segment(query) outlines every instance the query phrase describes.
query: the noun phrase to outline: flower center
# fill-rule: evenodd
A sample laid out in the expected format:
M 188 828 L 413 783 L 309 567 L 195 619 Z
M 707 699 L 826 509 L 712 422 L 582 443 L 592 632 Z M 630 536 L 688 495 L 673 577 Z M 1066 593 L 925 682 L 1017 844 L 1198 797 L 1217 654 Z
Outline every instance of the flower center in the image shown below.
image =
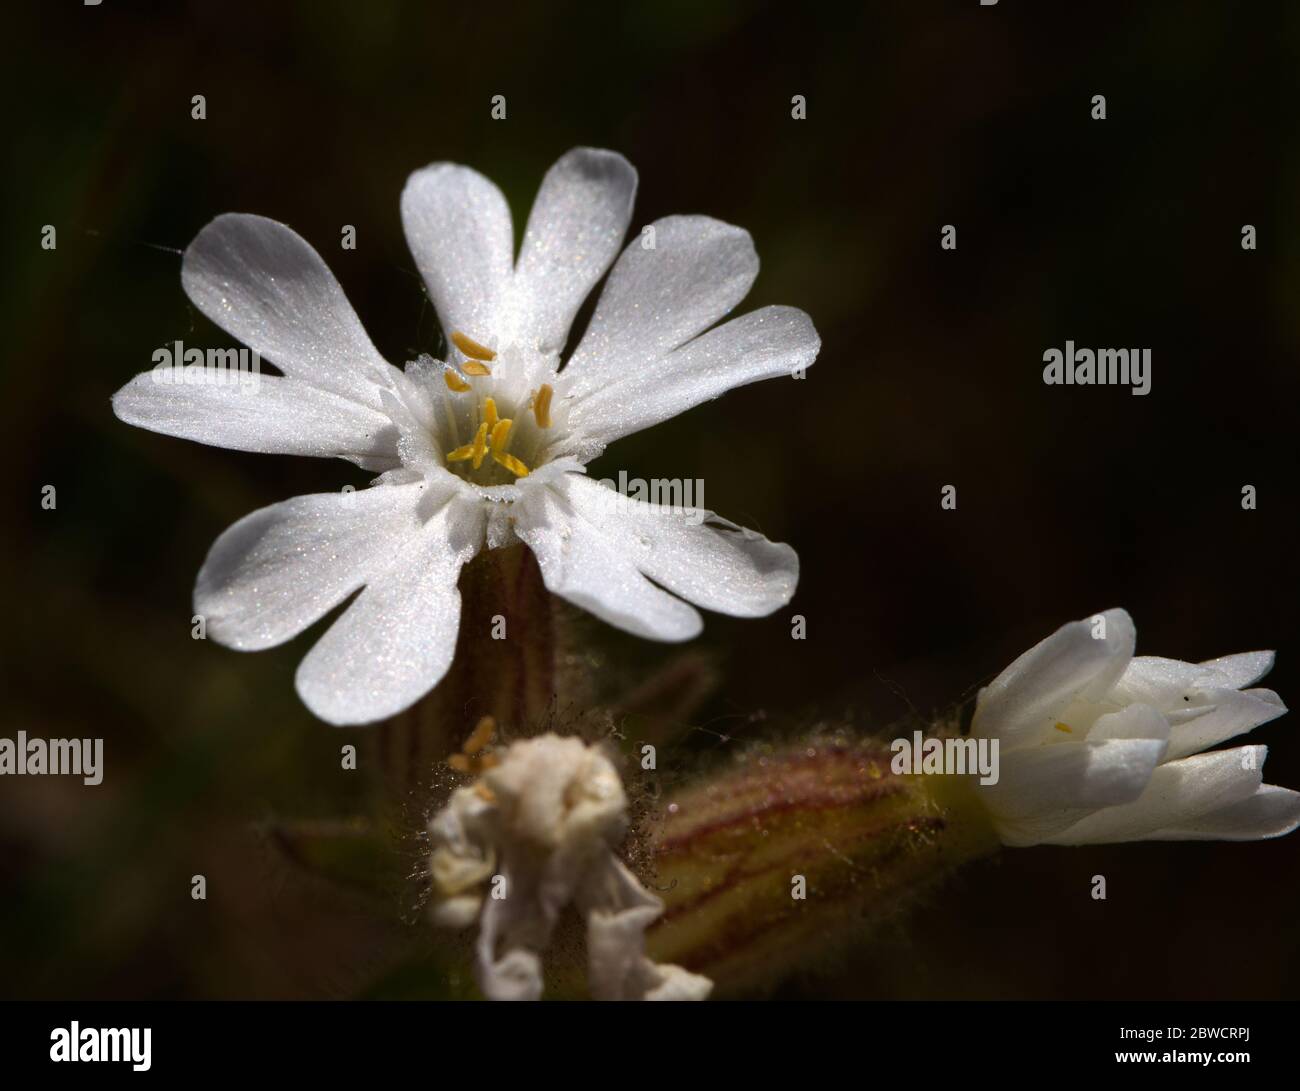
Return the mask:
M 444 380 L 449 390 L 464 402 L 459 406 L 473 431 L 473 439 L 445 453 L 448 468 L 478 485 L 497 485 L 528 476 L 531 470 L 524 457 L 534 460 L 545 447 L 543 433 L 552 425 L 551 406 L 553 387 L 543 383 L 519 405 L 513 416 L 504 416 L 493 396 L 475 386 L 474 379 L 491 379 L 496 352 L 460 332 L 454 332 L 450 339 L 467 359 L 456 369 L 449 367 L 444 373 Z

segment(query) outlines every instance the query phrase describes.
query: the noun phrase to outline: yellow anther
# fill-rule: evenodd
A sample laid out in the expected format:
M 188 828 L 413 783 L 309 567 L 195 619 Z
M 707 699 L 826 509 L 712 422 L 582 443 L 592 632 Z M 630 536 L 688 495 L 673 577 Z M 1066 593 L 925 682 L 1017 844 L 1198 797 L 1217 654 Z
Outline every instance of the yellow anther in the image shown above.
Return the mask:
M 462 379 L 453 371 L 449 370 L 444 370 L 444 378 L 447 386 L 454 392 L 465 392 L 471 389 L 470 385 Z
M 492 350 L 482 345 L 457 330 L 451 334 L 452 343 L 466 356 L 486 361 L 493 361 L 497 354 Z
M 497 408 L 493 398 L 489 397 L 484 400 L 484 418 L 490 429 L 494 428 L 499 418 Z
M 466 755 L 475 755 L 491 742 L 496 730 L 496 723 L 493 717 L 489 715 L 481 717 L 471 734 L 462 747 L 462 752 Z
M 493 451 L 492 459 L 518 477 L 526 477 L 530 472 L 527 466 L 519 459 L 509 453 Z
M 474 441 L 470 444 L 461 446 L 448 453 L 446 457 L 448 462 L 472 460 L 473 469 L 478 469 L 481 465 L 487 451 L 487 443 L 488 427 L 485 421 L 479 425 Z
M 485 363 L 475 359 L 468 359 L 461 364 L 461 370 L 466 374 L 473 376 L 486 376 L 492 373 Z
M 501 760 L 489 748 L 496 731 L 496 721 L 490 714 L 481 717 L 459 752 L 450 755 L 447 759 L 448 766 L 459 773 L 478 775 L 498 765 Z M 480 782 L 475 788 L 483 798 L 488 799 L 488 795 L 483 795 L 485 788 Z
M 499 420 L 492 426 L 490 444 L 491 450 L 494 456 L 503 453 L 508 442 L 513 420 L 507 418 Z
M 481 466 L 487 451 L 487 444 L 488 426 L 484 421 L 478 427 L 472 447 L 472 468 L 477 471 Z
M 1054 726 L 1056 730 L 1066 733 L 1073 733 L 1072 727 L 1062 722 L 1056 722 Z
M 534 416 L 538 426 L 542 428 L 547 428 L 551 426 L 550 408 L 553 392 L 553 388 L 548 384 L 543 384 L 539 389 L 533 399 L 532 406 Z

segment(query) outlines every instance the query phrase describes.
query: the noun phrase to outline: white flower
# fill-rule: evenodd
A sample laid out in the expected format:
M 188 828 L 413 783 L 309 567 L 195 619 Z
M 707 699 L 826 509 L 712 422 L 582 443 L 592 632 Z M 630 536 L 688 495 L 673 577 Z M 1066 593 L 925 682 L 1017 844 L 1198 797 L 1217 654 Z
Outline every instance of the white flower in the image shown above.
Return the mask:
M 424 357 L 400 371 L 381 358 L 321 257 L 289 227 L 254 215 L 223 215 L 204 228 L 183 255 L 182 285 L 199 310 L 285 373 L 261 378 L 254 393 L 234 385 L 163 384 L 145 372 L 114 395 L 114 411 L 127 423 L 214 445 L 259 452 L 342 457 L 380 475 L 369 489 L 300 497 L 256 511 L 227 530 L 214 545 L 196 581 L 195 604 L 214 640 L 245 651 L 287 642 L 361 588 L 365 589 L 303 659 L 295 679 L 302 699 L 321 719 L 340 724 L 372 722 L 406 709 L 439 681 L 452 660 L 460 614 L 458 572 L 478 551 L 522 541 L 535 553 L 547 588 L 614 625 L 651 640 L 682 641 L 697 635 L 703 622 L 690 604 L 745 618 L 766 615 L 790 600 L 799 574 L 794 550 L 722 520 L 634 502 L 617 505 L 582 469 L 605 445 L 746 383 L 792 373 L 813 363 L 820 342 L 807 314 L 771 305 L 711 328 L 744 298 L 759 268 L 748 232 L 704 216 L 667 216 L 615 258 L 630 221 L 637 174 L 613 152 L 580 148 L 567 153 L 547 173 L 532 209 L 517 262 L 507 201 L 490 181 L 467 167 L 440 162 L 410 176 L 400 202 L 405 231 L 452 349 L 447 364 Z M 559 355 L 580 305 L 613 262 L 586 334 L 562 368 Z
M 1201 752 L 1284 714 L 1286 708 L 1276 693 L 1266 689 L 1245 689 L 1272 668 L 1273 652 L 1241 653 L 1197 664 L 1148 656 L 1134 657 L 1135 631 L 1130 615 L 1119 609 L 1067 624 L 1018 658 L 979 694 L 971 734 L 1000 740 L 1000 782 L 979 789 L 1004 843 L 1017 846 L 1039 843 L 1076 844 L 1144 840 L 1252 840 L 1283 835 L 1300 825 L 1300 793 L 1261 782 L 1266 747 L 1246 746 L 1206 753 Z
M 699 1000 L 708 997 L 712 982 L 676 966 L 655 964 L 644 956 L 644 930 L 662 913 L 663 902 L 645 890 L 612 851 L 627 831 L 626 798 L 618 773 L 600 750 L 577 739 L 546 735 L 512 744 L 474 785 L 458 789 L 429 826 L 432 841 L 431 872 L 435 896 L 434 919 L 445 926 L 466 927 L 479 919 L 476 966 L 480 986 L 487 998 L 501 1000 L 539 999 L 543 990 L 541 959 L 561 910 L 572 903 L 587 922 L 588 985 L 593 999 Z M 486 898 L 482 884 L 491 880 Z

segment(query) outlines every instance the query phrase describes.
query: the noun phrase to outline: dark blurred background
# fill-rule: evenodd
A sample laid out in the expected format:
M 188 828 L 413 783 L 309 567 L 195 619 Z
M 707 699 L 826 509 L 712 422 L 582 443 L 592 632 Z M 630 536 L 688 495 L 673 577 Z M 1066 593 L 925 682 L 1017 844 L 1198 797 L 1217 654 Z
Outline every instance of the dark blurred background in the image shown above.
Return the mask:
M 674 212 L 704 212 L 748 228 L 764 263 L 747 308 L 788 303 L 811 313 L 825 344 L 805 383 L 755 385 L 615 446 L 595 469 L 706 479 L 708 506 L 798 548 L 804 575 L 793 607 L 759 623 L 709 617 L 701 643 L 725 679 L 697 721 L 740 741 L 784 723 L 848 715 L 868 729 L 957 706 L 1017 654 L 1065 621 L 1120 604 L 1137 619 L 1140 651 L 1193 660 L 1264 646 L 1279 649 L 1273 688 L 1300 702 L 1293 580 L 1300 240 L 1297 118 L 1300 7 L 1222 2 L 745 4 L 179 3 L 151 6 L 108 0 L 6 8 L 4 266 L 5 603 L 3 735 L 104 736 L 108 772 L 99 788 L 55 777 L 0 781 L 0 991 L 9 996 L 336 996 L 400 994 L 389 954 L 424 927 L 400 896 L 389 906 L 315 878 L 280 823 L 333 822 L 363 807 L 363 780 L 338 768 L 343 733 L 314 721 L 293 693 L 292 671 L 320 628 L 282 648 L 247 657 L 189 637 L 193 576 L 219 531 L 257 506 L 366 479 L 349 464 L 225 452 L 128 428 L 111 415 L 108 398 L 165 344 L 229 345 L 181 293 L 178 251 L 219 212 L 257 212 L 289 223 L 325 255 L 383 354 L 398 363 L 436 345 L 436 325 L 401 233 L 397 198 L 408 172 L 436 159 L 467 162 L 503 186 L 520 228 L 543 171 L 576 143 L 617 148 L 641 171 L 635 225 Z M 1295 997 L 1300 994 L 1300 836 L 1277 842 L 1025 849 L 968 870 L 881 944 L 783 987 L 787 997 Z M 1041 353 L 1065 342 L 1153 349 L 1153 390 L 1044 387 Z M 1300 788 L 1300 741 L 1292 714 L 1257 733 L 1271 748 L 1266 780 Z M 601 632 L 610 671 L 637 672 L 675 653 Z M 809 619 L 805 643 L 788 639 L 791 612 Z M 940 251 L 941 225 L 957 225 L 958 251 Z M 190 900 L 194 873 L 208 876 L 208 902 Z M 508 120 L 489 119 L 491 95 L 507 96 Z M 958 510 L 939 510 L 944 484 L 958 486 Z M 1096 873 L 1108 876 L 1108 901 L 1087 896 Z M 339 249 L 341 225 L 357 226 L 357 250 Z M 1108 120 L 1090 119 L 1091 95 L 1106 95 Z M 40 249 L 43 224 L 57 226 L 58 250 Z M 1240 249 L 1245 223 L 1258 228 L 1258 251 Z M 1258 488 L 1258 511 L 1241 510 L 1244 484 Z M 190 119 L 193 94 L 206 95 L 207 120 Z M 57 510 L 40 509 L 43 485 L 57 486 Z M 696 732 L 685 746 L 738 745 Z M 794 94 L 807 96 L 807 120 L 791 120 Z

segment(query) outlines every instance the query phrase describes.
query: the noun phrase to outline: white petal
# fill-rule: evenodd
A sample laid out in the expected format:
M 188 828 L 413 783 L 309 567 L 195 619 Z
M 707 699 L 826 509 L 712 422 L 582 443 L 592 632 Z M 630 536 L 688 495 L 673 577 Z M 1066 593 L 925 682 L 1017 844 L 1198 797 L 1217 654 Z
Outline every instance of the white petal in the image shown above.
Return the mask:
M 1288 710 L 1276 692 L 1265 689 L 1255 689 L 1241 692 L 1231 689 L 1209 691 L 1204 698 L 1214 706 L 1203 715 L 1175 727 L 1170 737 L 1169 761 L 1203 751 L 1247 732 L 1284 714 Z
M 479 895 L 461 895 L 438 900 L 431 909 L 431 917 L 436 925 L 450 929 L 459 930 L 467 928 L 478 920 L 483 900 Z
M 1094 638 L 1094 617 L 1068 623 L 1016 659 L 979 696 L 972 728 L 974 734 L 1017 742 L 1038 734 L 1052 732 L 1057 713 L 1076 698 L 1098 699 L 1107 692 L 1124 671 L 1132 655 L 1136 635 L 1130 616 L 1121 609 L 1110 610 L 1099 616 L 1105 620 L 1104 636 Z
M 656 899 L 655 904 L 612 908 L 593 908 L 588 915 L 587 950 L 589 964 L 588 979 L 592 1000 L 623 1000 L 640 999 L 645 989 L 640 988 L 644 955 L 644 931 L 662 912 L 662 904 Z
M 1272 662 L 1272 653 L 1264 652 L 1231 656 L 1198 664 L 1151 656 L 1135 657 L 1114 687 L 1110 699 L 1116 701 L 1146 701 L 1162 709 L 1176 726 L 1170 737 L 1169 761 L 1200 752 L 1280 716 L 1287 710 L 1276 693 L 1263 689 L 1238 692 L 1236 687 L 1250 682 L 1267 672 Z
M 693 340 L 667 356 L 625 370 L 620 378 L 609 380 L 608 385 L 572 402 L 569 427 L 603 444 L 653 425 L 740 386 L 768 378 L 789 377 L 814 363 L 821 343 L 808 315 L 794 308 L 772 305 L 741 316 Z
M 1046 839 L 1049 843 L 1064 844 L 1106 843 L 1160 838 L 1160 830 L 1193 828 L 1199 819 L 1249 798 L 1259 788 L 1266 747 L 1247 746 L 1188 757 L 1161 765 L 1155 770 L 1145 791 L 1136 801 L 1122 806 L 1106 808 L 1086 817 L 1065 831 Z
M 692 607 L 652 584 L 604 531 L 574 511 L 564 494 L 566 477 L 555 484 L 531 488 L 518 506 L 516 534 L 534 551 L 547 589 L 620 629 L 645 638 L 668 641 L 684 641 L 699 634 L 703 620 Z
M 566 368 L 572 395 L 580 398 L 642 371 L 651 361 L 666 355 L 725 316 L 744 298 L 758 273 L 759 262 L 749 234 L 742 229 L 705 216 L 669 216 L 654 223 L 654 248 L 645 248 L 642 237 L 634 238 L 616 263 L 598 301 L 589 327 Z
M 505 309 L 512 270 L 514 248 L 512 222 L 506 199 L 492 182 L 468 167 L 438 162 L 410 175 L 401 197 L 401 214 L 408 243 L 447 336 L 458 331 L 491 348 L 496 348 L 506 317 Z
M 1158 831 L 1149 838 L 1155 840 L 1211 840 L 1244 841 L 1279 837 L 1294 831 L 1300 824 L 1300 793 L 1274 785 L 1261 785 L 1254 794 L 1238 802 L 1208 813 L 1189 823 Z
M 509 946 L 512 928 L 528 922 L 519 920 L 521 911 L 509 905 L 509 893 L 514 876 L 507 875 L 507 899 L 487 898 L 480 921 L 480 931 L 476 943 L 476 979 L 486 998 L 495 1001 L 536 1001 L 542 996 L 544 985 L 540 957 L 525 946 Z M 548 924 L 539 928 L 539 934 L 535 937 L 543 947 L 551 929 Z M 499 932 L 508 944 L 505 954 L 497 958 Z
M 1183 697 L 1197 689 L 1200 682 L 1208 673 L 1200 665 L 1162 657 L 1150 656 L 1136 656 L 1130 661 L 1114 687 L 1112 698 L 1119 703 L 1142 702 L 1171 711 L 1183 703 Z
M 266 375 L 255 376 L 255 386 L 176 383 L 159 381 L 159 372 L 146 372 L 136 376 L 112 397 L 113 411 L 123 422 L 157 432 L 224 448 L 253 452 L 342 457 L 379 472 L 397 465 L 396 431 L 388 417 L 355 401 L 319 389 L 300 380 Z
M 641 573 L 697 606 L 738 617 L 763 617 L 791 600 L 798 581 L 798 556 L 788 544 L 776 543 L 703 510 L 685 514 L 670 507 L 634 501 L 584 476 L 570 475 L 565 481 L 568 499 L 577 514 L 602 530 Z
M 1250 652 L 1197 663 L 1190 663 L 1161 657 L 1141 656 L 1134 658 L 1116 685 L 1114 695 L 1118 701 L 1138 700 L 1151 703 L 1168 711 L 1177 710 L 1199 691 L 1223 689 L 1240 689 L 1256 681 L 1271 669 L 1274 657 L 1272 652 Z
M 1167 741 L 1171 734 L 1171 727 L 1166 717 L 1157 709 L 1149 705 L 1137 703 L 1128 706 L 1116 712 L 1103 715 L 1096 720 L 1088 731 L 1087 740 L 1091 742 L 1119 739 L 1141 739 Z
M 1135 706 L 1111 717 L 1102 717 L 1086 741 L 1025 747 L 1000 754 L 999 782 L 980 789 L 994 814 L 1004 844 L 1023 845 L 1043 842 L 1098 808 L 1131 802 L 1143 793 L 1165 752 L 1168 724 L 1157 711 L 1145 706 Z M 1100 725 L 1101 737 L 1093 737 Z
M 482 537 L 482 513 L 477 503 L 448 498 L 419 531 L 394 551 L 391 566 L 368 585 L 304 658 L 296 674 L 297 689 L 307 707 L 324 721 L 341 725 L 368 723 L 392 716 L 413 704 L 440 680 L 454 656 L 461 605 L 457 582 L 460 569 L 478 550 Z
M 610 855 L 604 865 L 597 862 L 579 894 L 579 905 L 588 911 L 587 947 L 589 988 L 593 1000 L 704 1000 L 712 990 L 712 981 L 673 965 L 655 964 L 644 955 L 644 931 L 662 913 L 662 901 L 644 889 L 623 864 Z
M 694 1002 L 706 1000 L 713 990 L 713 982 L 705 976 L 692 973 L 679 966 L 659 963 L 651 965 L 651 972 L 654 976 L 656 982 L 645 992 L 644 999 L 648 1001 L 687 1001 Z
M 388 385 L 390 366 L 378 353 L 338 283 L 318 253 L 294 231 L 277 221 L 254 215 L 224 214 L 205 226 L 184 253 L 181 283 L 192 301 L 207 317 L 290 376 L 377 408 L 378 388 Z
M 282 643 L 304 630 L 390 564 L 395 547 L 420 530 L 416 507 L 423 489 L 414 485 L 378 486 L 352 493 L 334 493 L 303 496 L 253 512 L 230 527 L 216 540 L 198 575 L 194 596 L 195 612 L 206 617 L 208 634 L 220 643 L 241 650 L 258 650 Z
M 637 182 L 636 172 L 623 157 L 613 152 L 579 147 L 564 155 L 546 174 L 532 209 L 515 271 L 512 291 L 514 332 L 531 347 L 556 354 L 564 347 L 575 313 L 618 254 L 631 217 Z
M 1226 656 L 1206 661 L 1200 665 L 1212 669 L 1227 678 L 1227 684 L 1236 689 L 1242 689 L 1256 682 L 1270 671 L 1274 664 L 1275 655 L 1273 651 L 1256 651 Z

